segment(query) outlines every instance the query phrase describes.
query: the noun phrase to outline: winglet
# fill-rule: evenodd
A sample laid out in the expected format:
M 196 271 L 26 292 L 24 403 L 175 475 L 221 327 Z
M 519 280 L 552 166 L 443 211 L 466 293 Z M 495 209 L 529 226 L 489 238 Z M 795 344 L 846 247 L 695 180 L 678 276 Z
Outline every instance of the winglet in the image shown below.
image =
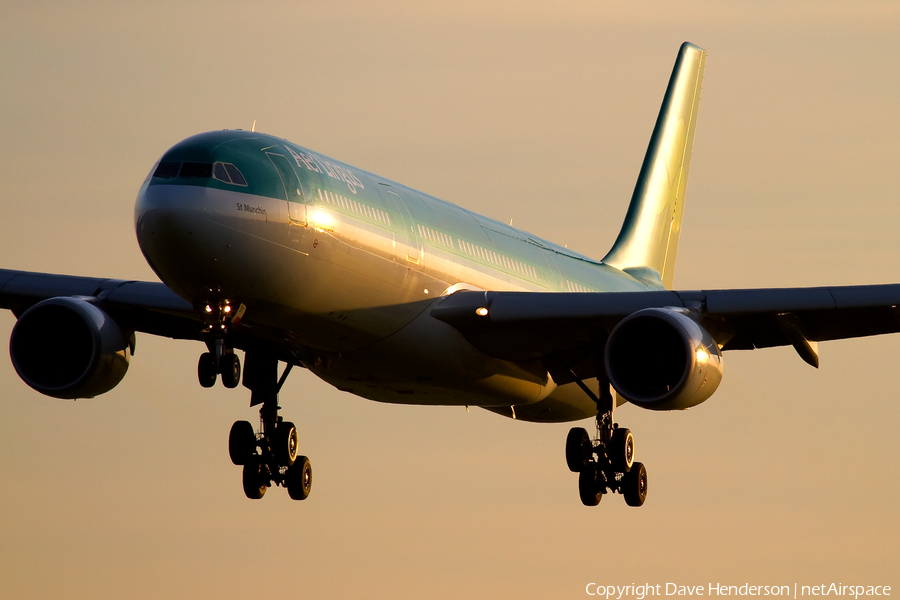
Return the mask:
M 682 218 L 684 201 L 703 76 L 707 54 L 702 48 L 686 42 L 681 47 L 671 76 L 623 226 L 615 243 L 602 262 L 623 270 L 646 267 L 658 273 L 665 289 L 671 289 Z

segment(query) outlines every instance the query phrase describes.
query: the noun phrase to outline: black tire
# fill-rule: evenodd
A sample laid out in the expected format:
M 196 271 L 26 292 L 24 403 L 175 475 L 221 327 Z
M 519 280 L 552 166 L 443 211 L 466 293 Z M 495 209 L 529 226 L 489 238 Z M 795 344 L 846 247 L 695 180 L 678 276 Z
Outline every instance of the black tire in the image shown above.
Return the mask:
M 295 500 L 305 500 L 309 495 L 311 491 L 312 479 L 312 472 L 310 460 L 305 456 L 298 456 L 293 465 L 288 469 L 287 476 L 287 488 L 290 497 Z
M 632 469 L 622 478 L 622 488 L 625 499 L 628 506 L 638 507 L 643 505 L 646 499 L 647 493 L 647 470 L 641 462 L 636 462 L 632 465 Z
M 257 439 L 255 431 L 251 423 L 244 421 L 236 421 L 230 430 L 228 447 L 231 460 L 235 465 L 245 465 L 251 460 L 256 450 L 257 444 Z
M 265 494 L 268 487 L 268 477 L 264 475 L 263 467 L 258 460 L 251 460 L 244 466 L 242 476 L 243 489 L 246 496 L 251 499 L 261 499 Z
M 568 468 L 573 472 L 582 472 L 590 463 L 593 451 L 593 447 L 589 436 L 586 430 L 582 428 L 571 428 L 568 434 L 566 442 L 566 460 Z
M 634 439 L 632 434 L 628 428 L 618 428 L 615 429 L 610 442 L 610 459 L 613 467 L 616 472 L 627 473 L 632 469 L 634 462 Z
M 241 376 L 241 363 L 239 357 L 233 353 L 227 353 L 222 355 L 220 363 L 220 370 L 223 385 L 227 388 L 232 389 L 237 387 L 240 382 Z
M 207 352 L 200 355 L 198 363 L 198 379 L 201 386 L 205 388 L 210 388 L 214 386 L 217 378 L 217 367 L 214 355 L 211 353 Z
M 582 503 L 586 506 L 597 506 L 602 499 L 603 495 L 598 484 L 598 475 L 596 465 L 590 465 L 580 472 L 578 485 L 579 489 L 579 493 Z
M 273 449 L 277 463 L 282 466 L 292 466 L 297 459 L 299 442 L 297 431 L 293 423 L 289 422 L 282 422 L 277 425 L 273 442 Z

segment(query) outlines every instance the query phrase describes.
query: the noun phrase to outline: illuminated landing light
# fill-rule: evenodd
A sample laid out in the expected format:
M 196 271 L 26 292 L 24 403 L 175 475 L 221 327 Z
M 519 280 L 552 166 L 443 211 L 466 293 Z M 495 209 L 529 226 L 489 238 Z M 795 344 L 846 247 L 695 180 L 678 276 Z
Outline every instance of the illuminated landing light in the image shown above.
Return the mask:
M 709 354 L 706 349 L 701 347 L 696 352 L 696 359 L 699 364 L 706 364 L 709 359 Z
M 314 227 L 318 230 L 323 232 L 326 231 L 333 231 L 334 221 L 333 217 L 328 213 L 320 209 L 314 212 L 312 216 L 312 222 Z
M 488 308 L 484 307 L 480 307 L 482 308 L 479 308 L 475 311 L 477 315 L 482 316 L 487 316 L 489 311 L 488 312 Z
M 429 290 L 428 289 L 424 289 L 424 294 L 427 294 L 425 295 L 429 294 Z

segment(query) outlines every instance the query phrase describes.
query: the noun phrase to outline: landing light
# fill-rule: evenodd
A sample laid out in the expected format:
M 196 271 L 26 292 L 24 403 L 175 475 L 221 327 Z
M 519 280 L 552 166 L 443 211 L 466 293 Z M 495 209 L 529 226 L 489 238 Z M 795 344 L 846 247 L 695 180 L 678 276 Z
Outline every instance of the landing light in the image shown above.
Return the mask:
M 487 316 L 489 311 L 488 312 L 488 308 L 484 307 L 483 307 L 476 309 L 476 314 L 480 316 Z

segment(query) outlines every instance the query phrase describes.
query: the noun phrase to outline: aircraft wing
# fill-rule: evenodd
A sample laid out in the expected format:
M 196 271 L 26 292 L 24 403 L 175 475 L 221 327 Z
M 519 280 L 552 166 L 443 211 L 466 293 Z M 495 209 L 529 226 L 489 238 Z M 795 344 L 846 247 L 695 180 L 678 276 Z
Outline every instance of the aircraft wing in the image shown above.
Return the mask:
M 880 285 L 806 288 L 585 293 L 489 292 L 457 292 L 447 297 L 430 311 L 432 316 L 457 328 L 474 346 L 495 357 L 510 360 L 545 360 L 551 365 L 564 366 L 564 372 L 554 374 L 560 384 L 587 354 L 595 353 L 621 319 L 644 308 L 671 308 L 689 312 L 717 340 L 723 351 L 792 345 L 808 363 L 814 364 L 814 342 L 900 332 L 900 284 Z M 17 316 L 39 301 L 58 296 L 86 296 L 107 312 L 125 329 L 173 338 L 200 340 L 198 318 L 192 306 L 162 283 L 83 277 L 0 269 L 0 308 L 12 310 Z M 480 315 L 477 309 L 487 309 L 487 315 Z
M 81 296 L 95 298 L 92 302 L 108 313 L 125 329 L 178 339 L 200 339 L 199 321 L 192 306 L 162 283 L 157 283 L 73 276 L 0 269 L 0 308 L 11 310 L 17 317 L 34 304 L 46 299 L 61 296 Z
M 455 327 L 476 347 L 495 357 L 512 360 L 542 359 L 565 366 L 560 375 L 563 380 L 587 353 L 595 353 L 619 321 L 638 310 L 669 307 L 688 312 L 712 335 L 723 350 L 750 349 L 792 345 L 806 362 L 819 366 L 815 342 L 900 332 L 900 284 L 883 285 L 803 288 L 585 293 L 483 292 L 456 292 L 431 310 L 431 315 Z

